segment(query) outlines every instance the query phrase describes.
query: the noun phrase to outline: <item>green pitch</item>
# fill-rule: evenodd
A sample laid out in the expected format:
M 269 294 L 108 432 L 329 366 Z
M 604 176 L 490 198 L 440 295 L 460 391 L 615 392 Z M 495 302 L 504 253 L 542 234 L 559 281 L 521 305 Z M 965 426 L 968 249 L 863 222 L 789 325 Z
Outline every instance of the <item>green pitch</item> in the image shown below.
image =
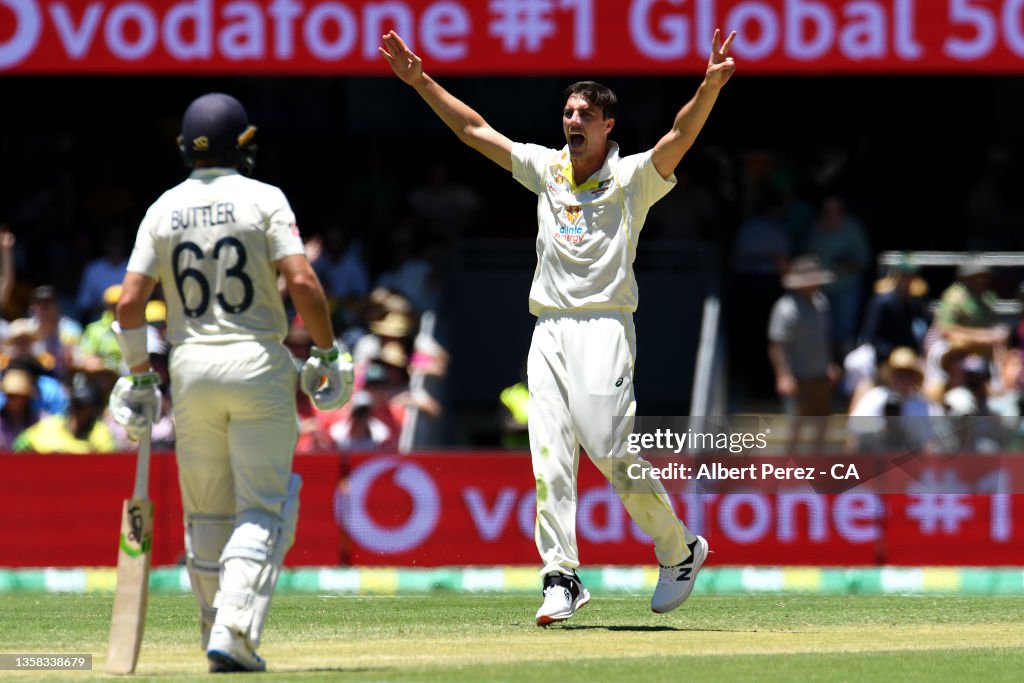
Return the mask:
M 275 600 L 261 653 L 267 659 L 273 680 L 410 681 L 697 681 L 701 680 L 756 681 L 1019 681 L 1024 662 L 1024 598 L 947 597 L 697 596 L 671 615 L 651 615 L 647 596 L 595 596 L 591 604 L 566 623 L 541 630 L 532 623 L 540 598 L 435 594 L 409 597 L 281 596 Z M 0 612 L 0 651 L 34 653 L 94 653 L 94 672 L 0 673 L 0 679 L 83 680 L 102 676 L 111 603 L 110 595 L 74 595 L 4 595 Z M 136 680 L 189 681 L 205 672 L 205 658 L 199 649 L 192 596 L 153 595 Z

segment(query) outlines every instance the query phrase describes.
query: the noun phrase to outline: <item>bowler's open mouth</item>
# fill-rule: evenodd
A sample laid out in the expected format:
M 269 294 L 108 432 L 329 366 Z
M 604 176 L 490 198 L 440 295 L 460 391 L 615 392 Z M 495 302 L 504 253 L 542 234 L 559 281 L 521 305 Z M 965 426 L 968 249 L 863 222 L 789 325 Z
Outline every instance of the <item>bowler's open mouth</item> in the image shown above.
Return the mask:
M 569 144 L 570 148 L 575 149 L 581 148 L 585 143 L 585 136 L 579 133 L 569 133 Z

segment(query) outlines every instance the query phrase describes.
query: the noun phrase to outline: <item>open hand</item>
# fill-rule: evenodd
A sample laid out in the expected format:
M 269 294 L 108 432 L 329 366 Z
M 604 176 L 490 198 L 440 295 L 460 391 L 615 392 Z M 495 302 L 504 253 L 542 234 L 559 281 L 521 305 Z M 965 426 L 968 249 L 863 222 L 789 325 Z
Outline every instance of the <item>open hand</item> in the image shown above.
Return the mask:
M 710 85 L 721 88 L 726 83 L 735 71 L 736 66 L 733 58 L 727 55 L 736 35 L 735 31 L 731 32 L 722 44 L 721 39 L 721 29 L 716 29 L 714 34 L 711 51 L 706 74 L 706 82 Z
M 383 47 L 378 48 L 379 52 L 389 64 L 396 75 L 406 84 L 413 85 L 423 76 L 422 60 L 410 50 L 401 37 L 393 30 L 382 36 Z

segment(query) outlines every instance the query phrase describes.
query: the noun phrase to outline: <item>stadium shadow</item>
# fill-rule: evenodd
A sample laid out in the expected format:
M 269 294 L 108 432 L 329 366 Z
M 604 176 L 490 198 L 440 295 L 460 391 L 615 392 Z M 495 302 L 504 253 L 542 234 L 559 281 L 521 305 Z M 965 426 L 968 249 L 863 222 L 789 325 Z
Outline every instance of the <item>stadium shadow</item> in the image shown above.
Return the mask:
M 560 628 L 566 630 L 603 630 L 619 632 L 664 632 L 668 631 L 679 632 L 696 631 L 705 632 L 753 632 L 747 629 L 724 629 L 692 628 L 661 625 L 599 625 L 577 624 L 561 624 Z
M 393 667 L 345 667 L 339 666 L 337 667 L 274 667 L 272 673 L 276 674 L 281 673 L 295 674 L 304 673 L 316 673 L 327 672 L 347 674 L 360 674 L 394 672 L 398 670 Z

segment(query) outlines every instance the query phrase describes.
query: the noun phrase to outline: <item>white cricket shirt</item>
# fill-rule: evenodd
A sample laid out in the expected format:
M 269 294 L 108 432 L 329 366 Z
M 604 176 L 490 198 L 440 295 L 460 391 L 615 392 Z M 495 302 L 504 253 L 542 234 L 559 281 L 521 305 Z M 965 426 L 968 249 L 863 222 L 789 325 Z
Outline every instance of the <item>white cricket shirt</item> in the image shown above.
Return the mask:
M 513 143 L 512 154 L 514 179 L 538 195 L 537 265 L 531 289 L 529 305 L 531 313 L 538 316 L 545 311 L 608 310 L 636 311 L 638 292 L 632 266 L 639 234 L 651 206 L 675 185 L 675 176 L 663 179 L 654 166 L 651 151 L 619 158 L 618 144 L 611 142 L 604 165 L 580 186 L 575 185 L 568 147 L 557 150 L 533 144 Z
M 287 318 L 277 286 L 276 260 L 304 251 L 291 207 L 281 189 L 243 176 L 232 168 L 195 169 L 185 181 L 164 193 L 148 210 L 140 226 L 127 269 L 161 281 L 167 305 L 167 340 L 173 345 L 198 342 L 217 343 L 247 340 L 283 340 L 287 330 Z

